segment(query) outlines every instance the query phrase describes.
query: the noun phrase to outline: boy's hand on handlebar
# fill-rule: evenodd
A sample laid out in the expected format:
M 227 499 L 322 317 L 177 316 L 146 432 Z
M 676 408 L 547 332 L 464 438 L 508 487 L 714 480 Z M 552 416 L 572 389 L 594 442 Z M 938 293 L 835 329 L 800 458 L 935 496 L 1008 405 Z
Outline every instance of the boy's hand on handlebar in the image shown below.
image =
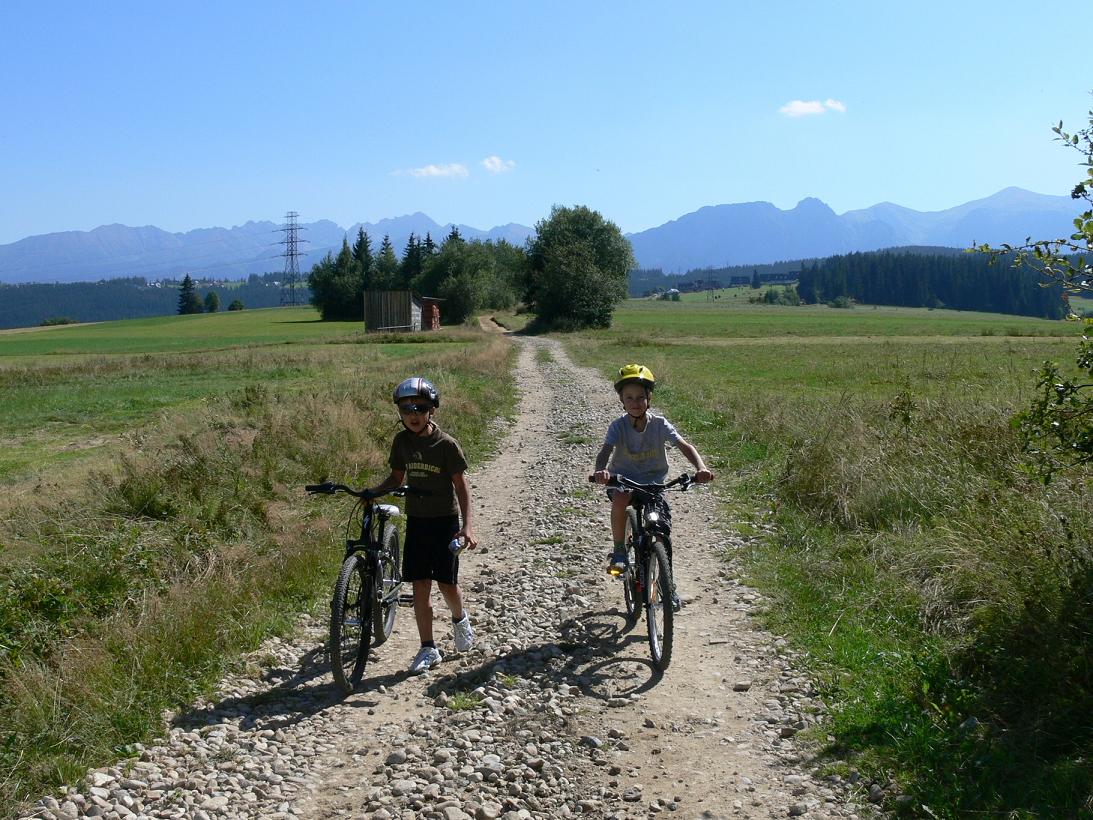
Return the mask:
M 610 472 L 606 470 L 598 470 L 589 476 L 590 481 L 601 484 L 607 484 L 610 482 L 611 476 Z
M 694 483 L 704 483 L 714 481 L 714 473 L 708 469 L 697 470 L 694 477 Z

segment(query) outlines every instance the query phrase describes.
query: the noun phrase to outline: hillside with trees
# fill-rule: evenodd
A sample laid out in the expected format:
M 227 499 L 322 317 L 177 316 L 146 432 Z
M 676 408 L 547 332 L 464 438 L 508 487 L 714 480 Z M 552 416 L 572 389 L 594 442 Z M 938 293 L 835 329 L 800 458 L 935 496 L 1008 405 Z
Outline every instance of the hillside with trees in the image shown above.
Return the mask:
M 803 265 L 815 260 L 792 260 L 765 264 L 740 265 L 692 269 L 682 274 L 666 273 L 658 268 L 631 270 L 628 281 L 628 292 L 631 299 L 663 292 L 673 288 L 683 291 L 715 290 L 729 287 L 750 285 L 757 275 L 761 284 L 780 283 L 795 281 Z
M 981 254 L 930 255 L 892 251 L 838 255 L 804 265 L 799 276 L 798 292 L 803 303 L 821 303 L 844 299 L 870 304 L 970 310 L 1061 319 L 1066 314 L 1061 287 L 1041 287 L 1042 281 L 1014 268 L 1011 259 L 1004 258 L 994 262 Z
M 175 314 L 179 312 L 182 282 L 175 280 L 150 281 L 141 276 L 92 282 L 79 282 L 56 284 L 35 284 L 0 285 L 0 328 L 30 327 L 63 319 L 76 322 L 92 322 Z M 193 306 L 207 310 L 210 305 L 238 303 L 246 308 L 278 307 L 281 299 L 280 274 L 268 273 L 263 275 L 253 274 L 245 280 L 235 281 L 191 279 L 194 295 L 198 301 Z M 306 302 L 306 292 L 301 298 Z

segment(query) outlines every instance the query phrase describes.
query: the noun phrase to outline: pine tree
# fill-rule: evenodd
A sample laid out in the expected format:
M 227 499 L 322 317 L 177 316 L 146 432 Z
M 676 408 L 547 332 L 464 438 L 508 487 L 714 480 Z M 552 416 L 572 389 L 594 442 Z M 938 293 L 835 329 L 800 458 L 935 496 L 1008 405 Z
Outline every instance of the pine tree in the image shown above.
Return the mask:
M 196 292 L 195 284 L 189 274 L 186 274 L 181 284 L 178 305 L 178 314 L 192 314 L 201 313 L 203 309 L 202 303 Z
M 378 256 L 375 261 L 374 287 L 378 289 L 397 289 L 399 285 L 399 261 L 392 244 L 389 235 L 385 234 L 383 238 Z
M 374 259 L 371 248 L 371 240 L 366 231 L 361 227 L 358 231 L 357 239 L 352 250 L 353 257 L 359 266 L 363 280 L 364 290 L 371 289 L 374 263 Z
M 401 283 L 403 288 L 409 289 L 420 276 L 422 271 L 422 244 L 411 232 L 405 249 L 400 267 Z

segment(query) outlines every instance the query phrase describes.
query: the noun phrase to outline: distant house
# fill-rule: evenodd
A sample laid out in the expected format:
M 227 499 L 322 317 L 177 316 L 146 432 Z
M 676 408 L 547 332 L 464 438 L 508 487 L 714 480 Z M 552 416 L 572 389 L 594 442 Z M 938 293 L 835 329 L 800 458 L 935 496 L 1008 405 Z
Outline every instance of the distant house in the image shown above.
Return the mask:
M 372 290 L 364 292 L 364 318 L 366 332 L 413 332 L 439 329 L 440 323 L 439 300 L 428 297 L 419 297 L 408 290 Z

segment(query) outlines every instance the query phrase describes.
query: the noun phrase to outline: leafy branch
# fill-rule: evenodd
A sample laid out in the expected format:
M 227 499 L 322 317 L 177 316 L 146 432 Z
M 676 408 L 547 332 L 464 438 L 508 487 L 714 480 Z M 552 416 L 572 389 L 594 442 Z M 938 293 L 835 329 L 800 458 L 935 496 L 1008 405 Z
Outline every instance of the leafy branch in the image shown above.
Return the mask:
M 1071 134 L 1064 130 L 1062 121 L 1052 129 L 1058 141 L 1082 154 L 1083 158 L 1079 165 L 1086 168 L 1086 177 L 1071 190 L 1071 199 L 1085 201 L 1089 207 L 1074 219 L 1075 232 L 1068 237 L 1046 240 L 1033 240 L 1028 237 L 1023 245 L 1002 244 L 998 249 L 986 244 L 974 246 L 975 251 L 987 253 L 996 259 L 999 255 L 1014 253 L 1014 267 L 1030 267 L 1038 271 L 1051 283 L 1061 283 L 1067 293 L 1093 292 L 1093 260 L 1088 255 L 1093 247 L 1093 111 L 1089 111 L 1089 126 Z
M 993 261 L 1003 254 L 1014 254 L 1014 268 L 1032 268 L 1041 275 L 1043 287 L 1061 283 L 1067 303 L 1068 319 L 1083 322 L 1086 328 L 1079 343 L 1076 360 L 1078 372 L 1074 377 L 1065 376 L 1054 362 L 1044 362 L 1037 383 L 1037 397 L 1029 408 L 1016 416 L 1012 422 L 1021 433 L 1026 453 L 1031 457 L 1034 470 L 1046 484 L 1058 473 L 1093 463 L 1093 345 L 1089 333 L 1093 320 L 1079 318 L 1070 307 L 1068 295 L 1093 292 L 1093 260 L 1089 255 L 1093 247 L 1093 111 L 1088 111 L 1088 126 L 1073 133 L 1064 130 L 1062 121 L 1052 129 L 1058 141 L 1083 155 L 1079 165 L 1085 168 L 1085 178 L 1071 190 L 1071 199 L 1084 201 L 1089 207 L 1074 220 L 1075 232 L 1068 237 L 1049 240 L 1027 240 L 1021 245 L 1003 245 L 997 249 L 985 244 L 974 246 L 974 251 L 990 254 Z

